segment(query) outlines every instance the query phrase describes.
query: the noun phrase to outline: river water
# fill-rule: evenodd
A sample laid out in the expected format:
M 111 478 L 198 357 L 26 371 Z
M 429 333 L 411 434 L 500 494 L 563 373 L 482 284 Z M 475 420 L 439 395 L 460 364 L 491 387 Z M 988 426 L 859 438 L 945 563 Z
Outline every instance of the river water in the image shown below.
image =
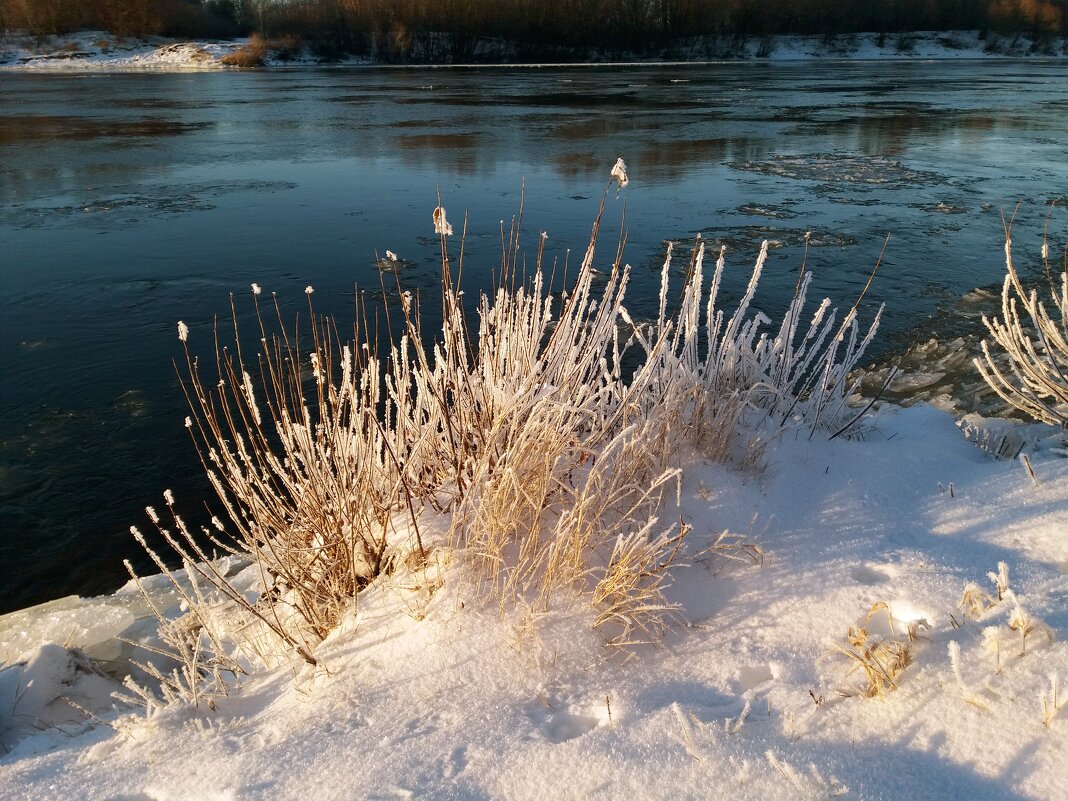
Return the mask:
M 66 74 L 2 74 L 0 87 L 0 612 L 67 594 L 106 592 L 124 581 L 123 557 L 147 566 L 127 529 L 170 487 L 193 518 L 210 495 L 182 423 L 186 409 L 171 360 L 182 357 L 174 323 L 187 321 L 193 350 L 209 354 L 213 314 L 228 312 L 231 290 L 243 304 L 252 281 L 279 295 L 286 313 L 303 305 L 305 285 L 314 285 L 317 309 L 351 320 L 354 286 L 379 287 L 376 254 L 397 253 L 405 287 L 433 293 L 440 256 L 430 217 L 439 194 L 457 231 L 468 211 L 465 285 L 483 287 L 499 261 L 502 220 L 508 227 L 525 191 L 523 248 L 532 254 L 543 230 L 549 260 L 583 249 L 613 163 L 622 155 L 630 168 L 631 186 L 607 196 L 605 233 L 613 246 L 625 211 L 628 261 L 636 267 L 632 307 L 650 306 L 667 241 L 686 246 L 698 232 L 730 246 L 727 302 L 744 282 L 762 238 L 775 245 L 757 300 L 773 315 L 792 293 L 808 230 L 817 293 L 852 304 L 889 236 L 882 267 L 862 310 L 867 317 L 881 301 L 889 307 L 879 348 L 897 348 L 908 332 L 931 326 L 969 290 L 1001 281 L 1002 210 L 1017 211 L 1015 237 L 1025 271 L 1037 269 L 1043 223 L 1053 199 L 1068 205 L 1068 65 L 1030 62 L 761 64 L 547 68 L 282 70 L 257 72 Z M 1068 212 L 1053 213 L 1052 228 L 1063 239 Z

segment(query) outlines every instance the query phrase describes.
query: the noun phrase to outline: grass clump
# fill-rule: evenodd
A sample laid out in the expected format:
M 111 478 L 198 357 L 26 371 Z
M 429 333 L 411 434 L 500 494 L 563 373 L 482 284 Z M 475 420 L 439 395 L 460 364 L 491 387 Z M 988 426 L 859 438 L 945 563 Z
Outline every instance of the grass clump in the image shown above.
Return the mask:
M 1060 255 L 1061 273 L 1056 272 L 1056 253 L 1052 259 L 1047 237 L 1043 237 L 1041 255 L 1047 281 L 1048 296 L 1044 298 L 1037 289 L 1024 287 L 1013 259 L 1010 224 L 1006 227 L 1005 256 L 1007 273 L 1003 283 L 1001 316 L 990 319 L 984 316 L 983 321 L 991 339 L 982 341 L 982 356 L 974 360 L 975 366 L 989 386 L 1006 402 L 1036 420 L 1063 428 L 1068 427 L 1068 245 Z
M 910 631 L 909 641 L 899 640 L 892 637 L 880 638 L 871 635 L 867 628 L 860 626 L 850 626 L 845 637 L 849 646 L 835 645 L 832 652 L 847 658 L 850 664 L 844 678 L 844 686 L 837 691 L 844 697 L 857 696 L 868 698 L 876 697 L 881 698 L 891 691 L 896 689 L 899 676 L 913 661 L 911 642 L 915 635 Z M 865 621 L 869 623 L 876 613 L 881 610 L 886 612 L 890 629 L 893 634 L 893 619 L 891 611 L 885 603 L 879 602 L 872 606 Z M 863 678 L 862 683 L 851 683 L 851 677 L 859 673 Z
M 514 225 L 506 240 L 495 289 L 477 300 L 477 325 L 461 300 L 462 247 L 455 278 L 443 210 L 434 222 L 442 244 L 441 331 L 433 341 L 422 328 L 419 302 L 398 287 L 401 308 L 385 308 L 396 325 L 382 353 L 362 311 L 350 341 L 342 341 L 333 322 L 316 315 L 308 287 L 308 320 L 287 330 L 277 303 L 264 303 L 255 284 L 252 297 L 261 345 L 253 358 L 242 347 L 234 313 L 232 346 L 216 331 L 213 357 L 205 360 L 188 350 L 189 329 L 178 324 L 186 355 L 183 383 L 192 412 L 186 421 L 226 517 L 195 533 L 172 513 L 173 525 L 155 520 L 191 575 L 215 600 L 187 599 L 205 640 L 183 646 L 213 652 L 252 639 L 242 652 L 269 663 L 272 648 L 315 664 L 314 649 L 354 606 L 361 590 L 398 564 L 410 571 L 445 553 L 455 567 L 444 575 L 467 582 L 476 597 L 505 610 L 515 605 L 543 610 L 558 602 L 592 604 L 592 621 L 610 643 L 656 640 L 676 611 L 663 594 L 690 527 L 658 519 L 663 496 L 679 486 L 678 452 L 691 448 L 721 461 L 748 457 L 753 440 L 797 427 L 838 431 L 849 416 L 847 375 L 874 334 L 879 319 L 862 335 L 854 307 L 839 323 L 827 300 L 801 325 L 810 276 L 804 272 L 778 332 L 763 331 L 768 319 L 748 311 L 768 252 L 762 248 L 745 296 L 729 316 L 715 305 L 726 262 L 722 248 L 706 287 L 704 241 L 692 253 L 676 312 L 667 312 L 672 251 L 664 263 L 658 314 L 649 321 L 635 321 L 623 303 L 631 272 L 617 247 L 599 285 L 594 279 L 603 201 L 577 275 L 557 294 L 539 256 L 530 280 L 520 280 L 519 225 Z M 257 592 L 242 591 L 210 561 L 218 552 L 250 556 L 258 576 Z

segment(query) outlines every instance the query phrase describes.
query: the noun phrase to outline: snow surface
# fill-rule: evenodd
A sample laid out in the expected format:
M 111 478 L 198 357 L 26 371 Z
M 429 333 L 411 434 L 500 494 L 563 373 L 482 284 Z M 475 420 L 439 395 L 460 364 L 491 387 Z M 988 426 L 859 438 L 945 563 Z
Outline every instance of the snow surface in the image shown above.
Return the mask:
M 923 60 L 1036 57 L 1062 59 L 1068 57 L 1068 41 L 1054 40 L 1038 45 L 1026 36 L 1001 37 L 994 34 L 982 40 L 978 31 L 920 32 L 899 36 L 891 34 L 882 40 L 874 33 L 837 36 L 829 40 L 822 36 L 777 36 L 740 42 L 700 36 L 679 44 L 673 55 L 687 62 L 743 58 L 788 61 L 823 59 L 886 60 Z M 249 43 L 247 39 L 224 41 L 187 41 L 153 37 L 121 37 L 98 31 L 87 31 L 67 35 L 38 38 L 27 35 L 12 34 L 0 37 L 0 70 L 88 71 L 93 70 L 158 70 L 165 71 L 226 69 L 219 59 Z M 314 55 L 307 51 L 282 58 L 269 52 L 264 66 L 297 66 L 321 63 Z M 366 59 L 350 58 L 340 63 L 351 65 L 371 63 Z M 499 54 L 503 62 L 511 59 L 506 49 Z M 591 62 L 604 62 L 598 56 Z
M 220 58 L 246 44 L 248 40 L 191 42 L 155 37 L 140 38 L 120 37 L 96 30 L 65 35 L 48 37 L 39 40 L 30 36 L 10 35 L 0 40 L 0 69 L 72 71 L 129 69 L 140 70 L 197 70 L 221 68 Z
M 122 799 L 126 801 L 439 798 L 474 799 L 792 799 L 797 798 L 1062 800 L 1068 783 L 1068 710 L 1043 725 L 1042 699 L 1055 675 L 1068 699 L 1068 460 L 1047 449 L 1032 456 L 1036 484 L 1018 460 L 997 461 L 965 440 L 950 414 L 921 405 L 880 409 L 861 439 L 845 441 L 798 433 L 771 444 L 763 470 L 749 473 L 686 456 L 681 508 L 664 511 L 693 523 L 688 566 L 677 568 L 671 593 L 685 618 L 658 647 L 609 648 L 592 629 L 588 606 L 501 615 L 472 601 L 462 581 L 448 581 L 427 602 L 404 581 L 385 582 L 363 593 L 357 613 L 316 650 L 319 668 L 297 666 L 247 678 L 214 708 L 170 708 L 148 717 L 100 704 L 102 677 L 69 645 L 99 649 L 143 614 L 130 587 L 109 598 L 59 602 L 0 618 L 3 643 L 17 642 L 21 657 L 6 645 L 0 675 L 0 732 L 21 726 L 21 738 L 0 761 L 0 799 Z M 878 601 L 891 607 L 895 633 L 880 612 L 867 625 L 873 635 L 902 638 L 910 623 L 917 630 L 913 659 L 884 698 L 843 697 L 849 662 L 832 650 Z M 986 574 L 1006 562 L 1011 592 L 976 621 L 957 606 L 968 581 L 997 596 Z M 692 558 L 726 528 L 761 546 L 763 561 Z M 56 704 L 76 690 L 100 721 L 56 722 Z M 1007 625 L 1018 605 L 1035 627 L 1025 642 Z M 959 678 L 950 661 L 952 648 L 959 648 Z

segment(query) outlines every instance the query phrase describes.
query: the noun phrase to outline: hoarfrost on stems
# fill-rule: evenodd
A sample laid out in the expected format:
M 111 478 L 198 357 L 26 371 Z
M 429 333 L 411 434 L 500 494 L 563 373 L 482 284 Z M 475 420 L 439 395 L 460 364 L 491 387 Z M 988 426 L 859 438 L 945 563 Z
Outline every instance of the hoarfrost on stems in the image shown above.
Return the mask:
M 166 489 L 163 494 L 166 502 L 169 506 L 173 505 L 175 501 L 173 493 L 170 489 Z
M 188 326 L 182 321 L 180 319 L 177 323 L 177 327 L 178 335 L 180 341 L 185 342 L 188 340 L 189 330 Z
M 611 178 L 616 180 L 620 189 L 621 189 L 627 186 L 629 182 L 626 165 L 622 158 L 618 158 L 617 161 L 613 167 L 610 176 Z
M 385 256 L 388 261 L 394 262 L 398 261 L 397 255 L 392 251 L 387 249 L 385 252 Z
M 242 371 L 242 388 L 245 399 L 253 415 L 255 421 L 257 425 L 262 425 L 262 418 L 257 404 L 250 374 L 246 371 Z
M 314 292 L 314 289 L 311 285 L 307 285 L 304 290 L 305 294 L 310 295 Z
M 433 214 L 434 229 L 436 234 L 444 236 L 449 236 L 453 235 L 453 229 L 446 219 L 446 212 L 444 207 L 439 206 L 434 209 Z
M 262 289 L 259 284 L 255 282 L 251 284 L 251 288 L 254 295 L 261 295 Z
M 985 381 L 1001 399 L 1038 421 L 1060 427 L 1068 425 L 1068 340 L 1064 335 L 1068 318 L 1068 270 L 1060 275 L 1060 287 L 1055 286 L 1046 261 L 1050 295 L 1044 300 L 1035 289 L 1025 286 L 1017 270 L 1012 254 L 1012 239 L 1007 236 L 1005 242 L 1006 273 L 1002 286 L 1000 316 L 991 318 L 984 315 L 982 321 L 990 338 L 982 341 L 982 356 L 972 361 Z M 1043 257 L 1048 258 L 1049 246 L 1043 239 Z

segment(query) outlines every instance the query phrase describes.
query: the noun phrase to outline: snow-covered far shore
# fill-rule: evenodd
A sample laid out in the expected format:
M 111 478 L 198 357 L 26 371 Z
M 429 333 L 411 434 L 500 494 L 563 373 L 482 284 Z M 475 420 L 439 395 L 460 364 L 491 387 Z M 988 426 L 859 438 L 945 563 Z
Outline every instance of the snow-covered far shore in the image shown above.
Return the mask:
M 681 618 L 660 646 L 607 647 L 592 629 L 589 602 L 534 615 L 488 609 L 471 598 L 463 581 L 449 579 L 431 596 L 402 578 L 383 580 L 360 596 L 359 608 L 315 651 L 318 667 L 294 666 L 247 678 L 212 704 L 173 706 L 148 716 L 112 706 L 108 696 L 131 653 L 125 640 L 150 641 L 151 616 L 132 586 L 110 597 L 57 602 L 0 618 L 0 740 L 10 752 L 0 758 L 0 799 L 50 798 L 168 800 L 412 798 L 501 799 L 589 798 L 864 799 L 1061 799 L 1068 782 L 1068 469 L 1062 433 L 1030 459 L 998 461 L 966 440 L 950 414 L 922 405 L 906 409 L 886 405 L 852 441 L 794 432 L 770 444 L 763 470 L 748 472 L 685 455 L 681 504 L 662 513 L 694 524 L 685 565 L 674 568 L 670 599 L 681 605 Z M 907 651 L 884 697 L 864 697 L 865 674 L 857 657 L 868 651 L 889 662 L 879 644 Z M 751 548 L 711 548 L 726 528 Z
M 696 37 L 676 42 L 659 53 L 622 59 L 597 52 L 561 54 L 552 61 L 572 61 L 576 64 L 640 63 L 687 63 L 742 59 L 777 61 L 833 60 L 838 59 L 912 61 L 952 59 L 1068 58 L 1068 41 L 1056 37 L 1037 42 L 1025 35 L 981 34 L 975 31 L 895 33 L 891 34 L 864 33 L 831 37 L 798 35 L 757 37 L 742 41 L 712 37 Z M 96 70 L 159 70 L 164 71 L 226 69 L 223 59 L 248 46 L 248 40 L 194 41 L 147 37 L 122 37 L 95 30 L 60 36 L 42 37 L 9 33 L 0 38 L 0 69 L 69 71 Z M 339 61 L 320 59 L 308 47 L 273 51 L 268 44 L 262 67 L 327 64 L 372 65 L 378 60 L 371 58 L 348 57 Z M 427 34 L 413 37 L 412 52 L 404 59 L 414 64 L 432 65 L 451 51 L 449 34 Z M 504 40 L 488 39 L 476 43 L 470 50 L 476 64 L 511 64 L 517 60 L 518 45 Z M 459 64 L 468 59 L 458 55 L 446 60 Z
M 220 58 L 244 45 L 242 41 L 195 42 L 151 37 L 145 38 L 121 37 L 102 32 L 90 31 L 38 39 L 27 35 L 9 35 L 0 40 L 0 69 L 73 71 L 92 70 L 200 70 L 221 68 Z

